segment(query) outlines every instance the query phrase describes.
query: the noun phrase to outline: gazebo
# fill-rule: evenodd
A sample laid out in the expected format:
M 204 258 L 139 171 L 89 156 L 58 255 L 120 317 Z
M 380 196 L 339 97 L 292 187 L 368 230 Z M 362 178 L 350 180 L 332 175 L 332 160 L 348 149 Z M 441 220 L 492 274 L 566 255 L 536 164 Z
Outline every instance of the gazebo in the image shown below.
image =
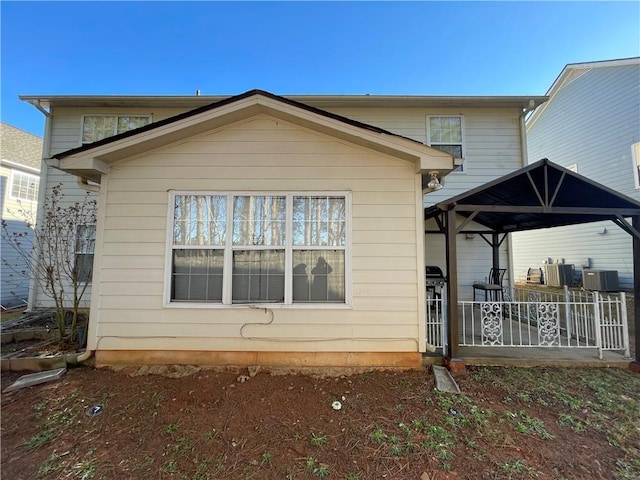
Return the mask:
M 493 268 L 499 268 L 499 248 L 508 234 L 513 232 L 610 220 L 633 237 L 635 352 L 635 358 L 631 365 L 632 369 L 640 371 L 640 203 L 596 182 L 553 163 L 546 159 L 541 160 L 465 193 L 448 199 L 425 209 L 425 220 L 434 219 L 446 240 L 446 265 L 448 286 L 446 290 L 447 340 L 449 345 L 445 361 L 452 371 L 464 369 L 464 360 L 460 358 L 458 347 L 458 290 L 456 236 L 460 234 L 479 233 L 488 238 L 492 248 Z M 471 221 L 482 226 L 481 230 L 467 228 Z M 455 222 L 458 215 L 464 218 L 461 223 Z M 631 218 L 631 224 L 625 219 Z

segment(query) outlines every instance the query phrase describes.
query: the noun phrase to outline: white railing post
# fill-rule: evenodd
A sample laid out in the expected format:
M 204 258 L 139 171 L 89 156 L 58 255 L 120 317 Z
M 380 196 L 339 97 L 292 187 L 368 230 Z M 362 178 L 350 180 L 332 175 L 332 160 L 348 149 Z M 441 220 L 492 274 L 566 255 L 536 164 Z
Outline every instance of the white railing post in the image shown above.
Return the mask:
M 600 317 L 600 300 L 598 291 L 593 293 L 594 315 L 594 323 L 595 333 L 596 345 L 598 349 L 598 358 L 602 360 L 603 359 L 602 338 L 601 326 Z
M 448 335 L 448 324 L 449 320 L 447 317 L 447 289 L 447 285 L 444 285 L 441 289 L 441 297 L 440 301 L 441 313 L 441 338 L 443 354 L 443 357 L 447 357 L 448 353 L 448 345 L 447 341 Z
M 630 357 L 629 332 L 628 327 L 627 309 L 626 302 L 626 296 L 625 292 L 620 291 L 619 294 L 621 305 L 622 332 L 622 334 L 625 359 Z
M 564 285 L 563 288 L 564 292 L 565 310 L 565 317 L 567 337 L 567 346 L 571 346 L 571 305 L 570 303 L 571 299 L 569 289 L 567 285 Z

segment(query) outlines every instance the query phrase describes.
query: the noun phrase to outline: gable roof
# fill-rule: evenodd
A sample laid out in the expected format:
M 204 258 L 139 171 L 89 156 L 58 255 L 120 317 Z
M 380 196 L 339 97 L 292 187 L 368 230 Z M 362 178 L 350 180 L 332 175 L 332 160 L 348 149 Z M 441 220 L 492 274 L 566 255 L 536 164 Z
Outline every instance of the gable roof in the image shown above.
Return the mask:
M 438 217 L 443 211 L 453 210 L 495 232 L 504 233 L 592 222 L 610 219 L 629 232 L 630 225 L 622 218 L 640 215 L 640 203 L 600 184 L 551 162 L 547 158 L 534 163 L 479 187 L 425 209 L 425 219 Z
M 110 163 L 144 153 L 152 149 L 159 148 L 188 137 L 204 133 L 231 123 L 260 114 L 266 114 L 308 128 L 415 163 L 417 171 L 438 170 L 442 174 L 453 169 L 453 158 L 450 154 L 388 131 L 260 90 L 251 90 L 240 95 L 232 97 L 117 135 L 54 155 L 50 164 L 64 171 L 98 182 L 102 174 L 108 173 Z
M 530 116 L 527 121 L 527 127 L 531 126 L 548 106 L 555 95 L 563 88 L 584 74 L 595 68 L 600 68 L 623 67 L 636 65 L 640 67 L 640 57 L 632 57 L 630 58 L 567 64 L 560 73 L 549 88 L 546 94 L 549 101 L 540 105 Z
M 39 173 L 41 164 L 43 142 L 42 138 L 20 129 L 0 121 L 0 156 L 3 163 L 8 162 L 18 168 L 22 167 L 31 173 Z

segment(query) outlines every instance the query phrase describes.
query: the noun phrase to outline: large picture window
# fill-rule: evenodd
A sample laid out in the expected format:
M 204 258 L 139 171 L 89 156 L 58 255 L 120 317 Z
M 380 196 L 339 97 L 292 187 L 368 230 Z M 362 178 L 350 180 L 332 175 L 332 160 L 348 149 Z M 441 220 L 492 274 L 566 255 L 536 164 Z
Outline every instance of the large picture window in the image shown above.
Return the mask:
M 232 304 L 297 304 L 320 303 L 324 304 L 347 303 L 346 284 L 348 198 L 346 194 L 296 194 L 292 193 L 238 194 L 171 193 L 173 210 L 170 261 L 170 278 L 168 288 L 169 303 Z
M 147 125 L 150 121 L 150 116 L 134 116 L 128 115 L 124 116 L 108 115 L 86 115 L 83 117 L 82 138 L 82 144 L 92 143 L 114 135 Z

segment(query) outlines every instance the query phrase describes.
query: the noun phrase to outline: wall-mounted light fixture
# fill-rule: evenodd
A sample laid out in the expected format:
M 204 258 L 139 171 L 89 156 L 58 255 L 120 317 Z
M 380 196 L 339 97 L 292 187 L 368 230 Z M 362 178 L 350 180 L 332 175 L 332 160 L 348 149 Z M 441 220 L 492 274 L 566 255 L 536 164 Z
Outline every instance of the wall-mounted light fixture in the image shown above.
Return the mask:
M 465 235 L 465 239 L 468 240 L 472 240 L 476 237 L 474 236 L 476 235 L 468 233 Z
M 607 229 L 608 228 L 604 227 L 602 229 L 598 231 L 598 234 L 603 235 L 607 234 Z
M 432 171 L 428 173 L 431 178 L 427 185 L 427 187 L 433 190 L 439 190 L 443 188 L 443 187 L 438 178 L 439 172 L 440 171 Z

